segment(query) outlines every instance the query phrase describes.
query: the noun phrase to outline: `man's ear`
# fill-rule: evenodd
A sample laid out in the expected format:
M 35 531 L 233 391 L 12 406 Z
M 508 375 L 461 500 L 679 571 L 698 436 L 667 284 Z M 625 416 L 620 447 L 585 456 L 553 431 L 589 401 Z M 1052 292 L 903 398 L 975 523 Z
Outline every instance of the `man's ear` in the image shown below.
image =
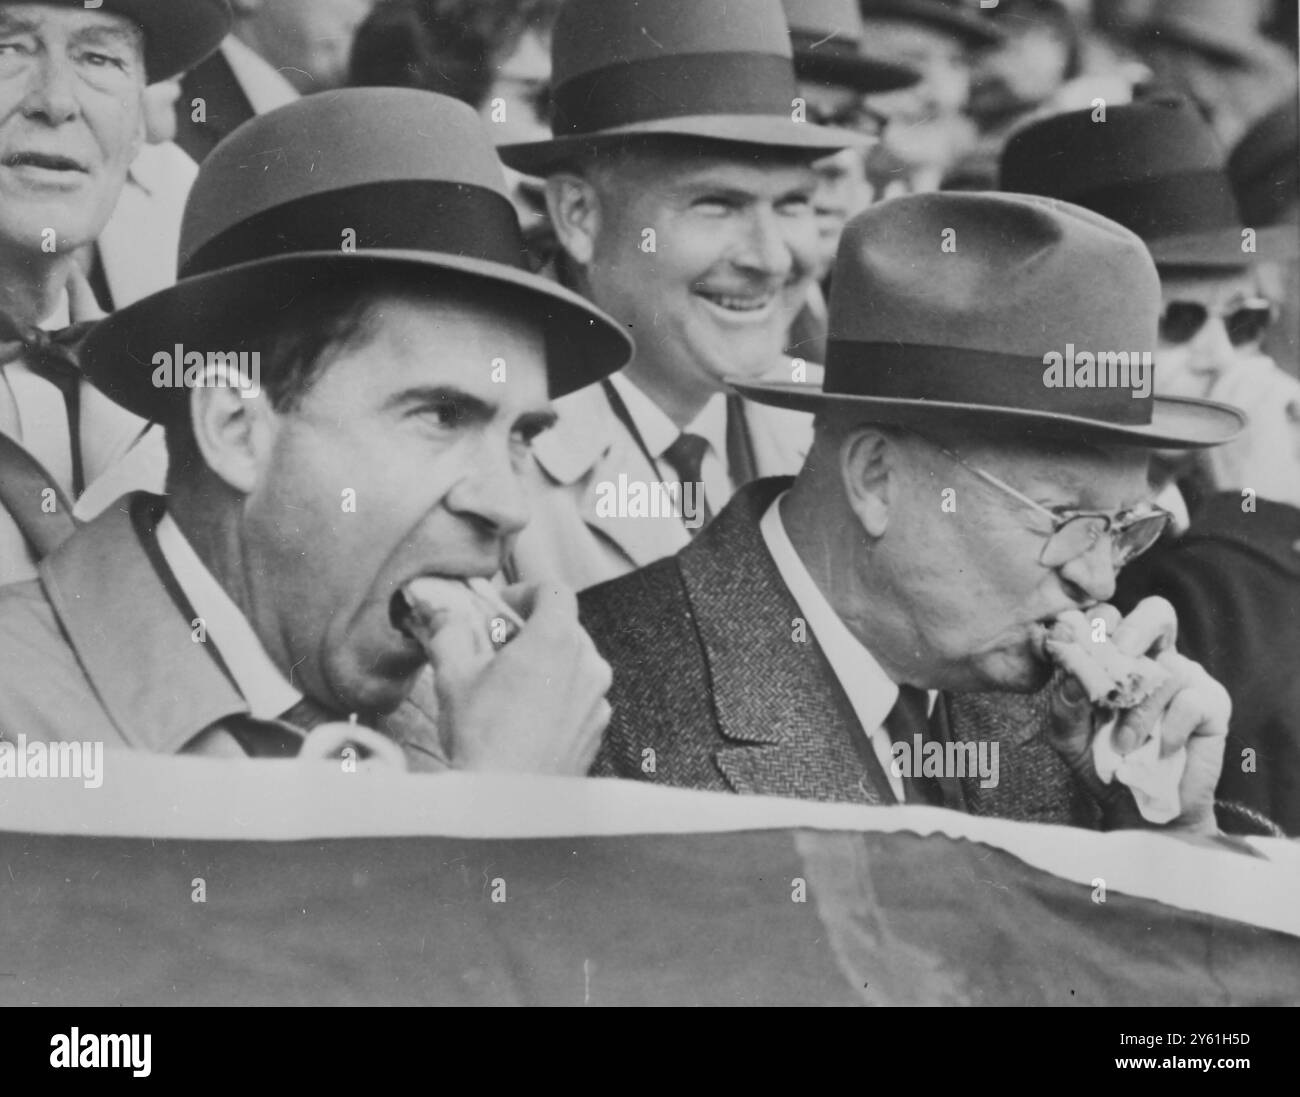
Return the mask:
M 874 539 L 883 536 L 888 526 L 893 502 L 898 496 L 898 447 L 896 442 L 878 430 L 868 427 L 852 431 L 842 442 L 840 448 L 840 465 L 846 500 L 867 534 Z
M 594 186 L 587 180 L 576 174 L 562 172 L 551 176 L 546 180 L 545 191 L 549 216 L 560 243 L 573 262 L 581 266 L 589 265 L 594 255 L 595 243 L 600 227 L 600 215 L 599 200 Z
M 190 410 L 193 431 L 199 452 L 208 468 L 239 494 L 248 495 L 261 483 L 270 462 L 278 427 L 275 416 L 265 392 L 248 399 L 238 387 L 207 386 L 191 389 Z

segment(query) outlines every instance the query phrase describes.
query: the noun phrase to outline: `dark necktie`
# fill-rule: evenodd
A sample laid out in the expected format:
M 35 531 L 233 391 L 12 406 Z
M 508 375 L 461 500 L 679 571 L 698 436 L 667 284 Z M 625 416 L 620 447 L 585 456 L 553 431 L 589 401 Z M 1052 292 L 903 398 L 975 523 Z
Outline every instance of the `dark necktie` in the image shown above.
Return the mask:
M 907 685 L 900 687 L 898 699 L 885 720 L 885 727 L 894 743 L 906 742 L 911 758 L 911 776 L 903 776 L 905 803 L 944 807 L 943 793 L 937 778 L 921 776 L 922 754 L 915 749 L 918 735 L 922 744 L 931 739 L 928 709 L 928 696 L 926 691 Z
M 346 721 L 307 698 L 303 698 L 274 721 L 245 718 L 230 721 L 227 729 L 249 756 L 257 758 L 291 758 L 297 756 L 307 735 L 321 724 Z
M 712 517 L 702 479 L 702 461 L 710 445 L 706 439 L 683 431 L 674 442 L 663 452 L 663 458 L 675 472 L 680 489 L 679 499 L 682 505 L 684 518 L 687 485 L 695 485 L 695 498 L 702 503 L 703 524 L 687 527 L 693 537 L 703 525 L 708 523 Z
M 726 397 L 726 440 L 728 473 L 733 487 L 738 489 L 758 478 L 759 474 L 748 423 L 745 415 L 743 398 L 733 394 Z
M 68 422 L 73 472 L 73 499 L 79 498 L 85 488 L 80 435 L 80 385 L 82 377 L 78 362 L 79 345 L 94 324 L 90 323 L 76 324 L 53 333 L 17 321 L 0 312 L 0 367 L 19 360 L 34 374 L 54 385 L 62 395 Z

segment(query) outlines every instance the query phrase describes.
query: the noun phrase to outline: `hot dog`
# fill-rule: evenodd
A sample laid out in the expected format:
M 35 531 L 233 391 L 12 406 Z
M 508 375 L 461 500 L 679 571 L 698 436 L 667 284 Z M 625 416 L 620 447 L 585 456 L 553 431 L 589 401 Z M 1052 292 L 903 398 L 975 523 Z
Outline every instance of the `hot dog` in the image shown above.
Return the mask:
M 406 605 L 400 621 L 403 628 L 426 646 L 450 615 L 466 620 L 495 646 L 502 646 L 514 638 L 524 625 L 523 621 L 501 598 L 489 582 L 480 578 L 462 579 L 458 578 L 422 577 L 406 584 L 400 593 Z
M 1060 614 L 1043 639 L 1043 650 L 1048 659 L 1078 681 L 1094 705 L 1113 710 L 1132 709 L 1150 696 L 1164 682 L 1165 672 L 1152 658 L 1127 656 L 1109 640 L 1093 641 L 1091 625 L 1079 610 Z

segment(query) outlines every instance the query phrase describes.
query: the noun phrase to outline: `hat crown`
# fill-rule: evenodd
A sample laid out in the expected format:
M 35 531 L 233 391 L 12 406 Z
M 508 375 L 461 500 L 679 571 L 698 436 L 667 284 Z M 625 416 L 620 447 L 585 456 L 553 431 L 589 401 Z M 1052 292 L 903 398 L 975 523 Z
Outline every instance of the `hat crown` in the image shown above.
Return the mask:
M 684 55 L 757 53 L 792 58 L 789 29 L 779 0 L 614 0 L 566 0 L 557 18 L 552 41 L 553 80 L 557 88 L 570 80 L 605 68 Z
M 1084 208 L 1033 196 L 969 192 L 945 192 L 901 198 L 872 208 L 849 222 L 840 245 L 830 307 L 830 341 L 944 348 L 1039 360 L 1071 343 L 1086 351 L 1155 352 L 1161 297 L 1158 273 L 1147 249 L 1133 232 Z
M 181 262 L 233 228 L 297 201 L 364 186 L 397 183 L 449 183 L 492 191 L 508 202 L 503 171 L 480 119 L 470 106 L 448 97 L 415 89 L 357 88 L 306 97 L 250 120 L 221 142 L 204 161 L 187 202 L 181 234 Z M 393 140 L 395 132 L 409 135 L 407 140 Z

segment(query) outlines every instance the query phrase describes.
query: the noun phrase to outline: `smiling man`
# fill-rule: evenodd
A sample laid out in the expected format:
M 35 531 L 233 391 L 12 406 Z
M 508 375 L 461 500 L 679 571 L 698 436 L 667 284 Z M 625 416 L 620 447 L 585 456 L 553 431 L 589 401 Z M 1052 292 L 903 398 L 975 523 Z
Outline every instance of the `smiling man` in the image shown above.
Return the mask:
M 583 621 L 614 668 L 614 717 L 594 773 L 697 788 L 869 803 L 905 802 L 964 808 L 966 771 L 915 772 L 896 765 L 896 745 L 949 743 L 946 693 L 1041 690 L 1058 667 L 1086 668 L 1094 657 L 1133 667 L 1147 687 L 1129 701 L 1093 703 L 1073 669 L 1060 671 L 1052 741 L 1109 821 L 1120 822 L 1136 803 L 1119 784 L 1102 784 L 1107 752 L 1126 757 L 1139 748 L 1181 764 L 1174 813 L 1182 825 L 1210 829 L 1229 706 L 1224 692 L 1201 668 L 1174 651 L 1176 624 L 1166 603 L 1152 600 L 1123 620 L 1110 606 L 1118 569 L 1159 536 L 1168 516 L 1148 503 L 1147 456 L 1159 444 L 1213 445 L 1234 437 L 1242 417 L 1220 404 L 1139 398 L 1126 389 L 1052 389 L 1043 383 L 1043 358 L 1070 338 L 1082 345 L 1151 348 L 1161 304 L 1156 273 L 1141 240 L 1092 212 L 1046 199 L 984 194 L 915 195 L 873 208 L 849 224 L 838 259 L 824 385 L 737 381 L 751 399 L 817 412 L 816 438 L 807 462 L 794 480 L 772 479 L 750 484 L 695 543 L 673 558 L 581 596 Z M 1082 612 L 1092 634 L 1072 653 L 1057 637 Z M 940 248 L 945 231 L 956 232 L 957 252 Z
M 32 577 L 38 555 L 71 520 L 72 506 L 135 444 L 145 425 L 79 380 L 74 353 L 79 330 L 56 335 L 73 320 L 86 320 L 99 312 L 78 266 L 78 253 L 95 246 L 108 225 L 144 138 L 145 84 L 169 77 L 216 48 L 230 21 L 224 0 L 109 0 L 93 8 L 74 2 L 16 3 L 0 0 L 0 437 L 8 454 L 0 468 L 0 584 Z M 17 487 L 39 482 L 39 491 Z
M 583 772 L 607 718 L 608 671 L 577 623 L 574 596 L 555 587 L 514 588 L 483 610 L 473 587 L 499 571 L 508 542 L 529 518 L 524 472 L 532 439 L 554 421 L 549 400 L 623 366 L 631 345 L 614 324 L 582 299 L 522 269 L 522 239 L 490 141 L 470 107 L 426 92 L 358 89 L 300 101 L 249 123 L 205 161 L 186 212 L 179 283 L 104 320 L 85 346 L 85 366 L 94 381 L 126 409 L 166 424 L 170 463 L 167 499 L 137 493 L 79 532 L 42 563 L 40 578 L 0 594 L 0 732 L 8 737 L 95 740 L 147 750 L 233 756 L 329 755 L 346 742 L 408 765 Z M 228 355 L 246 355 L 249 369 L 230 371 Z M 418 129 L 434 139 L 414 146 L 406 135 Z M 519 632 L 498 651 L 512 621 Z
M 566 0 L 553 34 L 553 140 L 501 147 L 507 166 L 546 178 L 549 213 L 561 247 L 561 277 L 624 325 L 637 342 L 636 357 L 624 374 L 560 403 L 560 425 L 537 446 L 539 519 L 522 535 L 513 561 L 522 576 L 560 579 L 580 588 L 626 572 L 679 550 L 737 488 L 757 475 L 794 471 L 806 450 L 810 433 L 807 417 L 745 406 L 725 394 L 724 376 L 793 375 L 782 353 L 790 323 L 805 300 L 818 266 L 812 163 L 858 138 L 808 121 L 798 106 L 790 34 L 779 0 L 730 5 L 717 0 Z M 643 509 L 636 500 L 665 487 L 681 506 Z

